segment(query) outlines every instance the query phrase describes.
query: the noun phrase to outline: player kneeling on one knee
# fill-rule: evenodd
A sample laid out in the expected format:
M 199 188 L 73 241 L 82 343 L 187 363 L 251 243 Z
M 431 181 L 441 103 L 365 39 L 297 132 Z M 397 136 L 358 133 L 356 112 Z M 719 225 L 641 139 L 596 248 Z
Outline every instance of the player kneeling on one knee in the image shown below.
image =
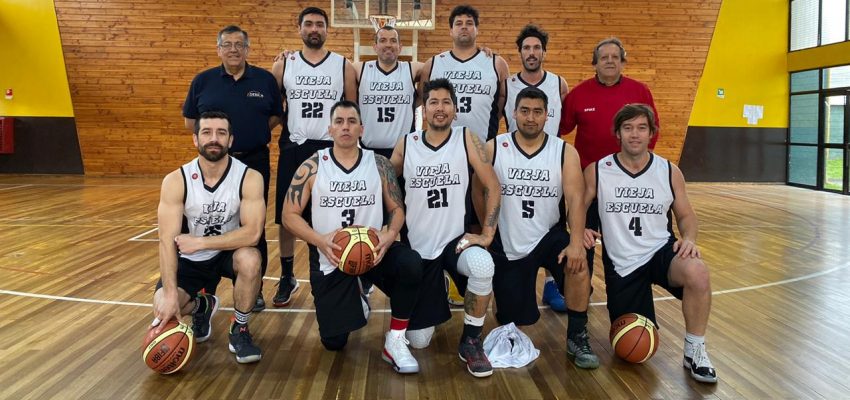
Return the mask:
M 367 322 L 369 307 L 359 277 L 343 272 L 340 268 L 341 247 L 334 243 L 334 237 L 341 228 L 355 225 L 368 227 L 378 238 L 374 251 L 374 266 L 362 275 L 384 292 L 390 299 L 392 317 L 389 330 L 386 334 L 382 356 L 398 373 L 415 373 L 419 371 L 419 365 L 408 349 L 405 334 L 417 297 L 422 276 L 421 256 L 406 245 L 395 241 L 405 217 L 400 190 L 392 167 L 387 159 L 369 150 L 359 149 L 358 143 L 362 130 L 359 109 L 355 103 L 341 100 L 330 109 L 331 120 L 328 130 L 334 141 L 332 148 L 320 150 L 300 166 L 289 187 L 284 204 L 284 224 L 287 229 L 308 243 L 310 254 L 310 277 L 321 341 L 328 350 L 337 351 L 346 345 L 350 333 L 364 326 Z M 385 211 L 388 216 L 387 229 L 380 231 Z M 310 224 L 303 218 L 305 213 L 312 215 Z

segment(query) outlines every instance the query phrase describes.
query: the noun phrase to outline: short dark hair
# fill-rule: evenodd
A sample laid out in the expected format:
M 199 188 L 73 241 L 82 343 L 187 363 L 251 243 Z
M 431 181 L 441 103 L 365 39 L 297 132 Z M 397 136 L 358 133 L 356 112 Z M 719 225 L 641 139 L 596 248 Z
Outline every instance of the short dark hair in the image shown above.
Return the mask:
M 423 90 L 423 103 L 427 102 L 430 96 L 430 92 L 437 90 L 442 89 L 449 91 L 450 97 L 454 105 L 457 106 L 457 99 L 454 87 L 448 79 L 444 78 L 438 78 L 429 81 L 425 83 Z
M 222 43 L 223 35 L 227 34 L 236 33 L 242 33 L 245 40 L 245 46 L 249 46 L 250 42 L 249 41 L 248 32 L 242 29 L 236 25 L 228 25 L 219 31 L 217 38 L 217 44 L 219 47 Z
M 348 100 L 340 100 L 331 107 L 330 111 L 331 123 L 333 122 L 334 114 L 337 108 L 350 108 L 355 110 L 359 121 L 362 123 L 361 113 L 358 104 L 352 101 Z
M 533 86 L 529 86 L 521 90 L 517 95 L 515 102 L 515 109 L 518 109 L 519 107 L 520 100 L 525 99 L 539 99 L 543 100 L 544 105 L 544 109 L 548 109 L 548 96 L 542 90 L 538 88 Z
M 206 119 L 223 119 L 227 121 L 228 125 L 228 132 L 232 135 L 233 133 L 231 128 L 232 124 L 230 117 L 225 113 L 221 111 L 205 111 L 200 114 L 199 118 L 195 121 L 194 132 L 195 136 L 199 133 L 200 129 L 200 121 Z
M 625 122 L 641 116 L 645 116 L 649 125 L 651 135 L 657 133 L 657 128 L 655 114 L 652 108 L 646 104 L 638 103 L 631 103 L 623 106 L 617 113 L 614 118 L 614 132 L 615 136 L 620 130 L 622 126 Z
M 516 42 L 518 50 L 521 51 L 523 42 L 526 38 L 533 37 L 538 38 L 542 45 L 543 51 L 546 51 L 548 40 L 548 33 L 538 26 L 534 24 L 528 24 L 522 29 L 517 37 Z
M 450 28 L 453 27 L 453 24 L 456 17 L 460 15 L 467 15 L 472 17 L 474 21 L 476 28 L 479 24 L 479 14 L 478 10 L 471 6 L 466 4 L 462 4 L 455 7 L 451 12 L 449 19 Z
M 328 24 L 328 16 L 326 12 L 322 9 L 317 7 L 307 7 L 301 11 L 298 17 L 298 21 L 299 27 L 303 22 L 303 20 L 306 15 L 313 14 L 317 14 L 322 16 L 324 20 L 326 25 Z
M 400 43 L 401 39 L 400 36 L 400 32 L 392 26 L 388 25 L 385 25 L 375 31 L 375 43 L 378 43 L 378 34 L 381 30 L 388 31 L 392 31 L 396 32 L 397 35 Z
M 614 44 L 619 48 L 620 52 L 620 57 L 622 62 L 626 62 L 626 52 L 623 46 L 621 41 L 616 37 L 609 37 L 599 42 L 595 47 L 593 52 L 592 61 L 592 65 L 596 65 L 598 62 L 599 54 L 598 56 L 599 49 L 603 46 L 610 44 Z

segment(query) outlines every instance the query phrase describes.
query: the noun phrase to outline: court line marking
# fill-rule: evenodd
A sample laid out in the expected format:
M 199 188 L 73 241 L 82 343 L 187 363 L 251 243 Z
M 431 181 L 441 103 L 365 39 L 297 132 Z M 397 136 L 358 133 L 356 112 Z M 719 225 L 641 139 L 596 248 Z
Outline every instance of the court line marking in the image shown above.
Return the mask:
M 57 296 L 0 289 L 0 294 L 24 297 L 38 298 L 45 299 L 99 304 L 133 306 L 140 307 L 152 307 L 152 304 L 144 303 L 91 299 L 63 296 Z M 831 268 L 826 270 L 774 282 L 712 292 L 712 296 L 753 290 L 792 283 L 815 278 L 826 275 L 839 270 L 847 268 L 850 264 Z M 292 309 L 266 308 L 263 313 L 269 312 L 278 313 L 314 313 L 316 309 Z M 673 296 L 665 296 L 652 299 L 656 302 L 665 301 L 675 299 Z M 390 309 L 372 309 L 371 313 L 389 313 Z M 589 306 L 599 306 L 606 305 L 608 302 L 591 302 Z M 463 312 L 464 308 L 452 308 L 451 312 Z M 223 306 L 220 310 L 233 311 L 233 308 Z M 263 277 L 267 279 L 273 280 L 278 278 Z M 547 306 L 539 306 L 540 310 Z M 299 282 L 305 282 L 308 280 L 299 280 Z
M 15 186 L 0 188 L 0 191 L 8 190 L 12 190 L 22 188 L 33 186 L 32 184 L 22 184 L 24 185 L 19 185 Z

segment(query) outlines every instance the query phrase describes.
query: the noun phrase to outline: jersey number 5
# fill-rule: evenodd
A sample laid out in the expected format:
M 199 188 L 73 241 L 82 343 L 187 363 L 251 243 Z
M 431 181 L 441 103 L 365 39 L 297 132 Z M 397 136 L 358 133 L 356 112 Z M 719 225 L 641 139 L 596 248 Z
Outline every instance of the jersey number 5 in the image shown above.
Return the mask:
M 522 203 L 522 218 L 529 218 L 529 219 L 534 217 L 534 201 L 532 200 L 523 200 Z
M 634 236 L 642 236 L 642 231 L 640 223 L 640 218 L 638 217 L 632 217 L 629 223 L 629 230 L 633 231 Z

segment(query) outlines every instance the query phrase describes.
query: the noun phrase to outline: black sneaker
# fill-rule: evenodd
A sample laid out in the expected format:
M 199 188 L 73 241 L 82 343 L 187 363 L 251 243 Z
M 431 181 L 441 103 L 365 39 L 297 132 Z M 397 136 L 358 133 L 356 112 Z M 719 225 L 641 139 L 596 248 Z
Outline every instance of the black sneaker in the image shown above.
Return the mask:
M 230 335 L 229 350 L 236 355 L 236 359 L 238 363 L 251 363 L 260 361 L 262 354 L 260 348 L 254 345 L 251 334 L 249 332 L 247 324 L 238 324 L 234 322 L 231 326 Z
M 206 342 L 211 337 L 211 318 L 218 310 L 219 304 L 219 300 L 215 295 L 209 294 L 203 294 L 199 293 L 195 301 L 199 302 L 198 310 L 193 315 L 193 325 L 192 327 L 196 343 Z
M 254 307 L 253 306 L 252 312 L 258 312 L 262 311 L 266 308 L 266 304 L 262 295 L 262 292 L 260 291 L 257 296 Z
M 468 371 L 475 377 L 486 377 L 492 375 L 493 369 L 485 352 L 480 338 L 464 337 L 459 345 L 458 353 L 459 357 L 462 361 L 466 362 Z
M 292 294 L 298 290 L 299 284 L 295 278 L 291 276 L 284 276 L 279 280 L 277 292 L 273 299 L 273 305 L 276 307 L 284 307 L 289 305 L 292 298 Z
M 593 351 L 590 345 L 589 336 L 586 330 L 567 338 L 567 352 L 569 356 L 573 358 L 574 364 L 578 367 L 584 369 L 593 369 L 598 368 L 599 364 L 598 358 Z
M 705 383 L 716 383 L 717 379 L 716 372 L 709 358 L 705 349 L 705 343 L 694 346 L 694 351 L 692 357 L 685 356 L 683 362 L 683 367 L 689 370 L 691 377 L 697 381 Z

